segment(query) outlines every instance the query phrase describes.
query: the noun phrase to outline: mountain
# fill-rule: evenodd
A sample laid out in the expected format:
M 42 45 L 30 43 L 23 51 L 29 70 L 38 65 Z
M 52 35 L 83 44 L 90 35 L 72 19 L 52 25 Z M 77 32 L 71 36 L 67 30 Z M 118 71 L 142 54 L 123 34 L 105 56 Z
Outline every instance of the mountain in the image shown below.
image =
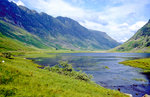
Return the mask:
M 72 19 L 66 17 L 62 17 L 60 16 L 55 18 L 45 13 L 39 13 L 33 10 L 31 10 L 23 6 L 18 6 L 14 3 L 6 0 L 0 0 L 0 27 L 0 33 L 5 36 L 22 42 L 33 46 L 39 48 L 47 48 L 66 49 L 85 50 L 107 49 L 113 48 L 119 45 L 119 43 L 114 40 L 110 37 L 104 32 L 90 30 L 80 25 L 79 23 Z M 16 29 L 18 30 L 13 31 L 12 27 Z M 10 29 L 12 30 L 7 30 L 7 26 Z M 23 35 L 22 33 L 21 31 L 23 31 Z M 11 33 L 14 32 L 16 33 Z
M 116 51 L 124 51 L 139 52 L 150 52 L 150 19 L 142 28 L 137 31 L 133 37 L 131 37 L 128 41 L 123 44 L 119 46 L 114 49 Z

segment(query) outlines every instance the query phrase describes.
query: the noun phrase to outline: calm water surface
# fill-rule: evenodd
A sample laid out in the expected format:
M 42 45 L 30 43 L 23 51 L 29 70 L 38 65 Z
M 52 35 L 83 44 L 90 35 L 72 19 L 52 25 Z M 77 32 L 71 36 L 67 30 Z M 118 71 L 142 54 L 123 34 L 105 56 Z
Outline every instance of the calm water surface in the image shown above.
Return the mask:
M 52 54 L 55 56 L 52 58 L 36 58 L 35 61 L 38 64 L 47 66 L 48 65 L 52 66 L 58 64 L 59 61 L 67 61 L 72 64 L 75 69 L 75 70 L 79 70 L 80 67 L 82 71 L 92 75 L 94 76 L 93 81 L 94 81 L 104 87 L 112 89 L 120 90 L 121 92 L 128 93 L 132 94 L 134 97 L 140 97 L 144 95 L 145 94 L 150 94 L 150 82 L 149 75 L 145 75 L 141 73 L 140 74 L 141 69 L 123 65 L 118 63 L 119 62 L 126 60 L 138 59 L 142 58 L 146 58 L 150 57 L 150 54 L 148 53 L 63 53 L 59 54 Z M 145 81 L 137 81 L 134 79 L 142 79 Z M 108 68 L 105 67 L 107 66 Z

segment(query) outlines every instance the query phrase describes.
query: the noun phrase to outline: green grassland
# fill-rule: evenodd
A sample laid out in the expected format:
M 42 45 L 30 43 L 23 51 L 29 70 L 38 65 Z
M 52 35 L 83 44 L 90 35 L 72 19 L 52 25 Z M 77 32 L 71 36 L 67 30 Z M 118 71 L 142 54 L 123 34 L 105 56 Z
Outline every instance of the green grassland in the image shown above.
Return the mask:
M 38 69 L 39 65 L 38 65 L 34 63 L 30 60 L 18 57 L 14 57 L 10 59 L 8 58 L 0 57 L 0 96 L 4 97 L 8 96 L 23 97 L 67 97 L 126 97 L 126 95 L 115 90 L 106 89 L 92 82 L 88 82 L 80 80 L 75 79 L 72 77 L 67 76 L 63 75 L 43 69 Z M 6 62 L 1 62 L 4 60 Z
M 150 72 L 150 58 L 146 58 L 142 59 L 130 60 L 129 60 L 121 62 L 119 63 L 122 64 L 134 67 L 141 68 L 145 71 L 142 72 Z

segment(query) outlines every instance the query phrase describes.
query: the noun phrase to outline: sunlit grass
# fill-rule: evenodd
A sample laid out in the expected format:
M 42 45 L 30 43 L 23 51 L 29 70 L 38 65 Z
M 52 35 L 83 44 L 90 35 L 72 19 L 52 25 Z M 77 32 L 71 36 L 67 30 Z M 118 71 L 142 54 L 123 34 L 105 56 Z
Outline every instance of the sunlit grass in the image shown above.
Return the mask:
M 6 51 L 12 53 L 14 55 L 15 55 L 25 58 L 51 58 L 56 56 L 52 54 L 55 53 L 99 53 L 103 51 L 82 51 L 78 50 L 80 51 L 65 50 L 59 50 L 45 49 L 36 49 L 38 50 L 26 51 Z
M 62 75 L 52 72 L 42 69 L 36 68 L 40 65 L 35 64 L 30 60 L 29 60 L 22 58 L 15 57 L 11 59 L 0 57 L 0 96 L 14 96 L 19 97 L 17 96 L 26 97 L 30 96 L 35 97 L 42 97 L 40 96 L 49 97 L 95 97 L 124 97 L 126 96 L 118 91 L 107 89 L 104 88 L 94 83 L 90 83 L 83 81 L 75 79 L 74 78 Z M 3 60 L 6 62 L 2 63 L 2 61 Z
M 121 62 L 120 63 L 120 64 L 124 64 L 130 66 L 144 69 L 144 72 L 150 72 L 150 58 L 145 58 L 143 59 L 129 60 Z
M 147 80 L 143 79 L 135 78 L 131 79 L 137 81 L 147 82 Z

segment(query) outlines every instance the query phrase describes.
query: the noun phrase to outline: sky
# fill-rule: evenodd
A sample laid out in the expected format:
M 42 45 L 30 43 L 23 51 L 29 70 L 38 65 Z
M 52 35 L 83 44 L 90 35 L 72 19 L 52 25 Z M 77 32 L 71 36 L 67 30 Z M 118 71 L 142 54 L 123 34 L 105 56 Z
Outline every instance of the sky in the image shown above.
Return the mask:
M 150 0 L 8 0 L 14 2 L 18 5 L 22 5 L 39 12 L 44 12 L 54 17 L 61 16 L 68 17 L 73 19 L 77 21 L 83 26 L 89 29 L 91 29 L 105 32 L 114 39 L 118 41 L 119 42 L 125 42 L 135 34 L 137 30 L 147 23 L 150 18 Z

